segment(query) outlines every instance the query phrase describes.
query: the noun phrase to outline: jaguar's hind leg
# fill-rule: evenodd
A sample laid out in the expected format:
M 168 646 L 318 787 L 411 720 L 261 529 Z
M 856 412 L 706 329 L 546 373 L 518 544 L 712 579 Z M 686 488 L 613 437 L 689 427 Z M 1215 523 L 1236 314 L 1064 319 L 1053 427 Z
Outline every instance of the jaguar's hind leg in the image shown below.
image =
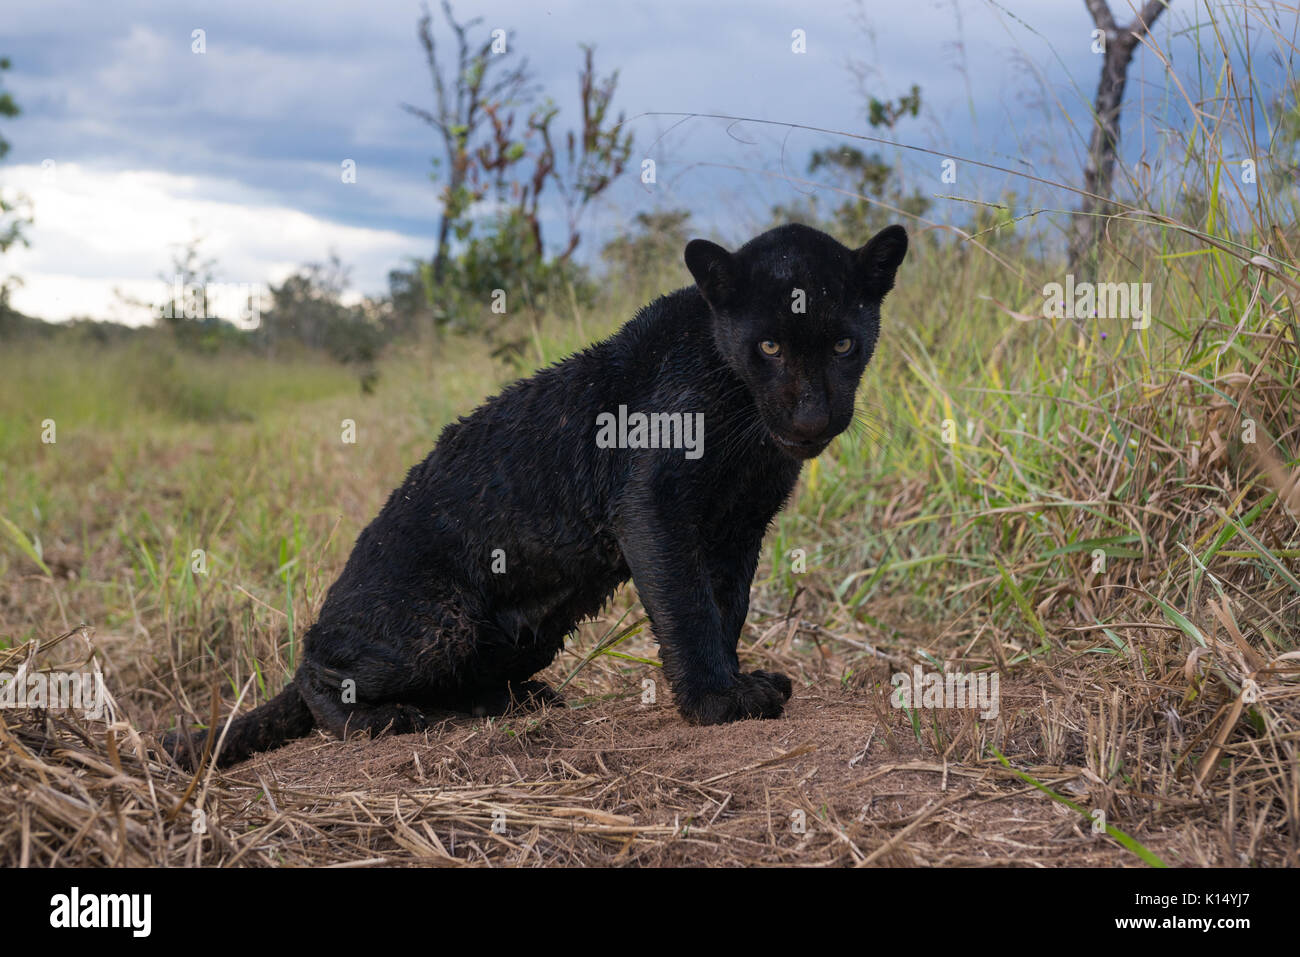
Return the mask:
M 305 661 L 298 676 L 300 690 L 319 727 L 341 738 L 367 733 L 374 736 L 384 733 L 398 734 L 419 732 L 430 724 L 422 709 L 414 704 L 395 702 L 348 702 L 341 685 Z
M 503 627 L 480 628 L 473 650 L 473 665 L 461 672 L 467 679 L 456 696 L 458 702 L 451 707 L 479 716 L 499 715 L 516 708 L 530 710 L 546 705 L 562 705 L 562 698 L 549 686 L 533 677 L 552 663 L 563 645 L 563 635 L 526 628 L 510 631 Z
M 340 709 L 328 723 L 321 720 L 320 725 L 340 738 L 346 738 L 364 734 L 374 737 L 383 734 L 399 734 L 414 733 L 425 730 L 429 725 L 429 721 L 423 710 L 413 705 L 400 703 L 384 703 L 373 705 L 359 704 Z
M 318 622 L 310 634 L 299 680 L 303 695 L 319 727 L 339 736 L 365 731 L 403 733 L 421 730 L 429 724 L 425 714 L 448 710 L 483 716 L 504 714 L 513 707 L 533 708 L 560 700 L 553 690 L 531 677 L 548 666 L 562 647 L 563 636 L 526 629 L 510 632 L 455 602 L 393 602 L 392 608 L 401 607 L 400 621 L 370 619 L 365 626 L 383 636 L 383 641 L 363 641 L 348 629 L 358 623 L 351 621 Z

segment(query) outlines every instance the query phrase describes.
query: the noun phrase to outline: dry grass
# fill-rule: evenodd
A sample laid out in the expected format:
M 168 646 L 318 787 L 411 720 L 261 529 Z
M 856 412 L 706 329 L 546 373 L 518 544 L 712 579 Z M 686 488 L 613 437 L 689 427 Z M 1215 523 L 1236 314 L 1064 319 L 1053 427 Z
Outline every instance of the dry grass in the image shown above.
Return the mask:
M 569 684 L 569 707 L 488 720 L 451 716 L 424 734 L 339 742 L 317 734 L 222 773 L 205 768 L 191 778 L 160 757 L 115 701 L 116 721 L 86 723 L 74 712 L 0 712 L 0 848 L 8 865 L 327 866 L 445 864 L 994 865 L 1135 865 L 1141 859 L 1112 838 L 1092 832 L 1091 819 L 1048 798 L 1027 777 L 1116 826 L 1165 863 L 1186 865 L 1297 864 L 1296 721 L 1300 691 L 1291 657 L 1266 663 L 1229 625 L 1208 634 L 1206 651 L 1188 655 L 1183 636 L 1162 627 L 1129 628 L 1124 653 L 1099 655 L 1097 641 L 1080 632 L 1057 657 L 1007 669 L 997 721 L 977 721 L 969 710 L 919 711 L 919 721 L 889 703 L 888 675 L 899 667 L 808 621 L 805 609 L 750 625 L 748 660 L 800 676 L 786 719 L 702 729 L 680 723 L 669 701 L 643 705 L 641 677 L 655 671 L 600 656 Z M 1247 709 L 1239 691 L 1249 678 L 1259 685 L 1258 700 Z M 553 668 L 553 679 L 567 675 L 579 659 L 574 653 Z M 619 645 L 625 653 L 653 653 L 644 639 Z M 992 757 L 993 749 L 1009 758 L 1011 771 Z
M 1101 279 L 1153 282 L 1157 320 L 1146 330 L 1038 319 L 1044 283 L 1063 279 L 1064 268 L 1014 229 L 970 237 L 918 227 L 863 398 L 870 415 L 812 466 L 766 542 L 742 644 L 742 665 L 781 669 L 797 680 L 784 720 L 692 729 L 678 720 L 666 692 L 642 705 L 643 682 L 657 678 L 655 647 L 642 629 L 595 658 L 564 689 L 570 707 L 488 721 L 453 716 L 423 735 L 338 743 L 316 735 L 228 770 L 185 775 L 151 750 L 161 730 L 264 702 L 295 668 L 298 639 L 356 535 L 409 464 L 425 455 L 437 427 L 509 378 L 480 344 L 459 342 L 389 360 L 376 396 L 359 398 L 331 371 L 179 357 L 155 369 L 150 348 L 104 363 L 100 355 L 0 356 L 0 376 L 15 386 L 0 399 L 0 670 L 101 666 L 115 700 L 107 721 L 56 711 L 0 709 L 0 865 L 799 864 L 809 865 L 1300 865 L 1300 286 L 1295 190 L 1246 194 L 1222 171 L 1251 149 L 1264 101 L 1191 86 L 1190 73 L 1177 88 L 1194 118 L 1169 149 L 1178 164 L 1123 171 L 1130 195 L 1108 226 Z M 969 709 L 892 707 L 890 677 L 913 666 L 1000 676 L 1000 714 L 979 721 Z M 630 588 L 601 621 L 587 624 L 548 676 L 559 682 L 639 612 Z M 157 371 L 190 408 L 231 413 L 197 422 L 131 398 Z M 575 323 L 551 316 L 547 328 L 528 330 L 539 365 L 578 343 Z M 1241 27 L 1214 21 L 1202 71 L 1213 85 Z M 592 337 L 632 312 L 624 302 L 585 322 Z M 43 416 L 59 418 L 57 447 L 29 441 Z M 1061 197 L 1027 197 L 1021 222 L 1062 206 Z M 337 424 L 356 419 L 364 441 L 341 446 Z M 70 367 L 91 369 L 75 391 L 64 382 Z M 1294 89 L 1277 106 L 1295 110 Z

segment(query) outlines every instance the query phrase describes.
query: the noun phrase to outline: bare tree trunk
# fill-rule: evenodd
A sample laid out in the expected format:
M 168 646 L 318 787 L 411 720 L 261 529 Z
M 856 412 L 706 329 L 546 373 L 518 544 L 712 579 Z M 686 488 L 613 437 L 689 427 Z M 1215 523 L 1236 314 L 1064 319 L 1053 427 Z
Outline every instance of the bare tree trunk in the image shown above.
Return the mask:
M 432 269 L 434 283 L 439 286 L 444 279 L 446 267 L 448 242 L 450 230 L 450 219 L 444 206 L 440 214 L 437 241 Z M 452 184 L 454 190 L 458 184 Z
M 1139 42 L 1167 6 L 1167 0 L 1149 0 L 1130 25 L 1122 28 L 1117 26 L 1105 0 L 1084 0 L 1097 28 L 1103 32 L 1105 44 L 1103 65 L 1096 96 L 1094 122 L 1083 177 L 1083 189 L 1087 193 L 1072 224 L 1069 248 L 1070 269 L 1077 275 L 1091 276 L 1097 268 L 1097 246 L 1103 226 L 1102 213 L 1109 207 L 1120 132 L 1120 114 L 1129 66 Z

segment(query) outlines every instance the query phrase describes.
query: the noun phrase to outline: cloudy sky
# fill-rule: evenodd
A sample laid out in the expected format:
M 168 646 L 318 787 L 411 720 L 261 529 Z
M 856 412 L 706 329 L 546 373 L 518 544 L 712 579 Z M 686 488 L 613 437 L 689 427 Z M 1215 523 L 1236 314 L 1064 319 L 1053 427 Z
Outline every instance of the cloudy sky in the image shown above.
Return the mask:
M 18 309 L 53 320 L 78 315 L 139 321 L 121 296 L 155 300 L 174 245 L 200 235 L 220 282 L 251 285 L 279 280 L 295 267 L 335 252 L 351 267 L 358 292 L 383 293 L 388 270 L 432 253 L 438 204 L 429 163 L 437 148 L 430 129 L 399 108 L 402 102 L 429 107 L 433 92 L 416 34 L 419 2 L 376 0 L 364 3 L 233 0 L 217 3 L 47 0 L 6 4 L 0 49 L 14 64 L 3 80 L 24 112 L 0 126 L 13 149 L 0 168 L 0 184 L 33 200 L 30 250 L 11 250 L 0 270 L 24 279 L 12 300 Z M 832 134 L 677 114 L 721 114 L 868 135 L 863 94 L 894 98 L 916 84 L 922 88 L 923 114 L 900 125 L 893 135 L 903 143 L 1053 178 L 1076 177 L 1100 58 L 1089 49 L 1092 25 L 1081 0 L 844 0 L 697 2 L 689 0 L 460 0 L 456 15 L 483 17 L 481 30 L 506 29 L 566 118 L 574 114 L 581 43 L 595 43 L 598 71 L 620 70 L 616 103 L 636 132 L 635 163 L 584 229 L 583 254 L 590 256 L 639 210 L 687 205 L 701 234 L 743 242 L 775 204 L 798 199 L 811 150 L 843 141 Z M 963 166 L 956 187 L 939 184 L 940 157 L 917 150 L 890 151 L 927 194 L 990 198 L 1027 185 L 1006 174 Z M 1135 114 L 1173 96 L 1158 62 L 1139 53 L 1127 92 Z M 1177 55 L 1198 5 L 1188 0 L 1156 32 Z M 1146 155 L 1159 132 L 1137 121 L 1124 129 L 1128 155 Z M 949 200 L 937 203 L 933 219 L 961 221 L 970 206 Z M 649 189 L 637 177 L 640 157 L 655 157 L 659 181 Z M 1110 0 L 1120 21 L 1131 19 L 1131 0 Z M 342 183 L 341 163 L 355 161 L 356 183 Z M 805 31 L 806 53 L 792 52 L 794 30 Z M 204 52 L 194 52 L 195 30 L 203 30 Z

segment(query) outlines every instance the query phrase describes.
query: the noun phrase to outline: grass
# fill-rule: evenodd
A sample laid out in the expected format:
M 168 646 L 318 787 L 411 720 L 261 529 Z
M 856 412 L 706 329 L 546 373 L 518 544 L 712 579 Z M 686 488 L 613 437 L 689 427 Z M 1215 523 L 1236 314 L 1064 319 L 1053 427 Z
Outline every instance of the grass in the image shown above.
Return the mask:
M 811 687 L 828 676 L 886 716 L 890 672 L 919 661 L 937 669 L 997 670 L 1019 704 L 979 727 L 950 712 L 911 712 L 899 727 L 933 760 L 1025 781 L 1065 802 L 1040 779 L 1076 773 L 1089 790 L 1081 811 L 1104 810 L 1118 863 L 1300 864 L 1300 461 L 1300 345 L 1293 250 L 1300 238 L 1291 194 L 1224 184 L 1224 172 L 1258 120 L 1233 95 L 1219 95 L 1220 114 L 1169 147 L 1164 179 L 1135 179 L 1125 212 L 1110 223 L 1099 278 L 1152 284 L 1152 324 L 1041 319 L 1044 283 L 1063 281 L 1065 267 L 1023 235 L 983 235 L 978 246 L 914 224 L 914 246 L 887 307 L 882 342 L 863 389 L 860 421 L 811 467 L 765 542 L 742 658 L 775 661 Z M 309 357 L 191 356 L 154 341 L 98 352 L 5 350 L 0 364 L 0 647 L 19 657 L 86 622 L 128 722 L 122 733 L 166 728 L 181 714 L 208 721 L 214 683 L 229 706 L 247 686 L 246 705 L 266 700 L 294 670 L 300 637 L 357 533 L 445 424 L 517 375 L 473 339 L 454 339 L 404 348 L 386 358 L 376 394 L 363 397 L 346 371 Z M 563 670 L 590 705 L 636 695 L 655 655 L 629 590 L 602 621 L 584 627 Z M 528 319 L 525 372 L 612 330 L 641 304 L 614 288 L 598 312 Z M 71 847 L 86 818 L 48 810 L 46 844 L 35 847 L 10 825 L 0 829 L 3 861 L 114 861 L 109 851 Z M 18 782 L 38 773 L 37 733 L 7 739 L 0 775 Z M 215 840 L 190 856 L 141 859 L 232 863 L 234 845 Z M 930 823 L 920 816 L 901 822 L 914 849 Z M 486 806 L 473 805 L 461 824 L 482 830 Z M 90 761 L 107 761 L 98 738 L 81 746 Z M 56 421 L 57 443 L 40 442 L 44 419 Z M 1179 196 L 1207 196 L 1194 219 Z M 346 419 L 357 423 L 356 444 L 340 440 Z M 879 837 L 877 851 L 896 851 L 897 834 Z M 630 826 L 619 820 L 602 824 L 625 837 Z M 1148 840 L 1173 833 L 1158 855 Z M 152 766 L 139 750 L 133 775 Z

